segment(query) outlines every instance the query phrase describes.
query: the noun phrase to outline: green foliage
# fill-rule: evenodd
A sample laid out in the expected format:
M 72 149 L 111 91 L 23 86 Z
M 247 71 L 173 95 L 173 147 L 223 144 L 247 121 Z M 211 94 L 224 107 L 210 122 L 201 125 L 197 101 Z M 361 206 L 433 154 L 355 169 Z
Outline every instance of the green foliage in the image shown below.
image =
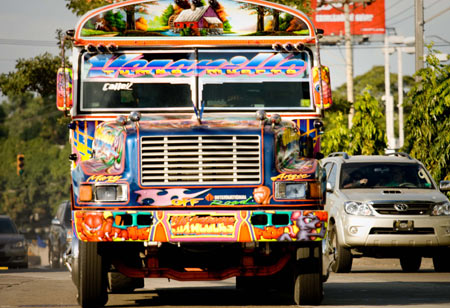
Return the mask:
M 174 13 L 174 8 L 172 4 L 170 4 L 163 13 L 162 18 L 162 25 L 167 26 L 170 18 Z
M 61 65 L 61 58 L 46 52 L 43 54 L 30 59 L 19 59 L 16 63 L 16 71 L 0 75 L 0 88 L 3 94 L 9 96 L 19 95 L 28 91 L 36 92 L 43 97 L 47 97 L 56 94 L 56 74 L 58 69 Z
M 385 118 L 379 103 L 370 93 L 370 87 L 363 94 L 358 96 L 354 104 L 355 112 L 352 122 L 352 126 L 350 130 L 350 137 L 351 139 L 349 149 L 350 154 L 357 155 L 366 155 L 383 154 L 386 147 L 386 142 L 385 129 L 378 124 L 383 122 Z
M 383 125 L 385 118 L 379 103 L 370 93 L 370 87 L 363 94 L 358 96 L 354 104 L 355 112 L 352 123 L 351 129 L 348 129 L 347 118 L 340 110 L 327 117 L 326 130 L 322 138 L 322 150 L 325 155 L 335 152 L 345 152 L 355 155 L 364 155 L 383 154 L 386 146 L 385 129 Z
M 282 15 L 280 15 L 279 20 L 279 27 L 280 31 L 286 31 L 290 25 L 290 21 L 291 22 L 293 18 L 292 15 L 288 15 L 284 14 L 284 18 Z
M 61 62 L 60 58 L 46 54 L 26 60 L 22 59 L 17 62 L 15 71 L 0 76 L 0 85 L 2 92 L 8 96 L 0 105 L 0 171 L 0 214 L 9 214 L 20 227 L 37 227 L 30 223 L 29 217 L 37 213 L 42 219 L 40 223 L 46 225 L 54 214 L 54 208 L 61 200 L 69 197 L 70 183 L 70 165 L 67 158 L 70 152 L 67 124 L 70 120 L 55 108 L 56 71 Z M 18 153 L 25 154 L 24 172 L 20 177 L 16 175 L 16 158 Z
M 223 22 L 223 31 L 226 32 L 230 32 L 232 28 L 232 27 L 229 21 L 227 20 Z
M 161 17 L 157 16 L 156 15 L 153 19 L 148 21 L 148 30 L 154 29 L 158 30 L 162 28 L 161 27 L 165 26 Z
M 93 9 L 113 3 L 113 0 L 65 0 L 66 4 L 66 7 L 78 16 L 81 16 L 87 12 Z M 125 1 L 123 0 L 116 0 L 116 2 Z
M 437 53 L 429 45 L 429 51 L 430 55 L 426 58 L 427 67 L 419 71 L 414 75 L 421 80 L 411 90 L 408 94 L 408 98 L 412 103 L 412 108 L 409 116 L 406 122 L 405 129 L 406 133 L 404 151 L 408 152 L 414 157 L 423 162 L 436 181 L 450 178 L 450 65 L 442 65 L 433 53 Z
M 272 2 L 288 6 L 302 11 L 305 13 L 309 14 L 311 11 L 311 0 L 270 0 L 268 1 Z
M 113 11 L 108 11 L 105 16 L 105 20 L 109 23 L 108 24 L 111 28 L 115 28 L 120 31 L 124 30 L 126 27 L 126 22 L 123 20 L 124 16 L 118 11 L 114 13 Z
M 384 66 L 374 66 L 372 69 L 361 75 L 354 77 L 354 90 L 355 96 L 363 94 L 368 84 L 371 87 L 370 92 L 378 101 L 382 102 L 382 98 L 385 94 L 385 75 Z M 333 90 L 333 99 L 341 108 L 343 107 L 347 109 L 346 114 L 351 106 L 346 102 L 347 94 L 347 90 L 346 83 Z M 398 101 L 398 75 L 391 73 L 390 76 L 390 84 L 391 92 L 394 97 L 394 101 Z M 410 76 L 403 76 L 404 93 L 406 93 L 414 84 L 414 79 Z M 404 102 L 405 107 L 409 110 L 407 102 Z M 344 101 L 345 106 L 340 105 Z
M 192 28 L 188 27 L 190 28 L 185 28 L 181 29 L 180 34 L 180 36 L 191 36 L 193 35 L 193 31 Z
M 331 153 L 336 152 L 341 152 L 348 151 L 349 147 L 350 139 L 350 130 L 348 129 L 347 120 L 341 111 L 339 111 L 332 117 L 327 119 L 328 121 L 327 127 L 331 127 L 326 129 L 324 134 L 322 137 L 321 150 L 326 156 Z

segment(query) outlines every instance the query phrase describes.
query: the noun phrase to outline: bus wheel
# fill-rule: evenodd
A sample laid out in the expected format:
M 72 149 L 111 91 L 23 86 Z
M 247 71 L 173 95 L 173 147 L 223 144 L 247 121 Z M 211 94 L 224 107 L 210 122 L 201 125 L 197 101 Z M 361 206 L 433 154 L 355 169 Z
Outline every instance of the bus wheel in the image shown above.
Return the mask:
M 105 265 L 102 262 L 102 257 L 98 252 L 98 243 L 79 241 L 79 274 L 78 297 L 78 301 L 81 307 L 86 308 L 103 307 L 106 303 L 108 299 L 107 290 L 107 273 Z
M 296 267 L 294 273 L 295 277 L 293 294 L 295 304 L 300 305 L 319 305 L 323 297 L 322 260 L 322 249 L 320 245 L 314 245 L 316 246 L 298 248 L 296 255 Z
M 119 272 L 109 272 L 108 275 L 109 289 L 110 293 L 129 293 L 133 292 L 136 288 L 140 288 L 144 287 L 144 278 L 136 278 L 128 277 L 123 274 Z

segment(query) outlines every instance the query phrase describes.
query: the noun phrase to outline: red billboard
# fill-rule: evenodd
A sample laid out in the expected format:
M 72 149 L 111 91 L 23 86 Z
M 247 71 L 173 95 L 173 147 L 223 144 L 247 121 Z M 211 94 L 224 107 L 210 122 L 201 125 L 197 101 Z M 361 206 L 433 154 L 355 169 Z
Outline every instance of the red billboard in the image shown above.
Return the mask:
M 351 35 L 360 35 L 383 34 L 385 33 L 385 0 L 376 0 L 369 4 L 364 5 L 355 1 L 355 3 L 350 1 L 349 7 L 350 11 L 351 31 Z M 321 7 L 317 7 L 318 0 L 311 0 L 312 16 L 312 20 L 317 29 L 323 29 L 326 36 L 333 35 L 345 35 L 344 22 L 345 18 L 344 13 L 344 5 L 332 0 L 318 1 L 324 3 Z

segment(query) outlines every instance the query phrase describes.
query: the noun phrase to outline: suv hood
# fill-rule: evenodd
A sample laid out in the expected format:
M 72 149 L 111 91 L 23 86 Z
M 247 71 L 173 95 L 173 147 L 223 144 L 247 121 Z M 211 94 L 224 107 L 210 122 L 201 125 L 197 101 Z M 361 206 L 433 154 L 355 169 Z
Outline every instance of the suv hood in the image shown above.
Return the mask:
M 384 201 L 390 200 L 401 201 L 406 201 L 410 200 L 419 201 L 425 201 L 442 202 L 448 200 L 444 194 L 437 190 L 431 189 L 393 189 L 389 188 L 381 189 L 375 189 L 347 189 L 341 190 L 341 192 L 347 200 L 358 201 L 373 201 L 377 200 Z
M 0 234 L 0 244 L 13 243 L 24 240 L 25 239 L 23 234 Z

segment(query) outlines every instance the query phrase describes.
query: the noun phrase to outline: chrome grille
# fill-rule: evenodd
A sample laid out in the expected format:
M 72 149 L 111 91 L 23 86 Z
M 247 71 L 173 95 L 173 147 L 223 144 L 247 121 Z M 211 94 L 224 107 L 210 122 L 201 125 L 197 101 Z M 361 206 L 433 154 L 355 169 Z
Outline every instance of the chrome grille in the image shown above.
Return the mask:
M 430 215 L 432 208 L 434 204 L 433 202 L 405 201 L 392 202 L 387 203 L 376 203 L 372 205 L 372 206 L 377 213 L 384 215 Z M 393 206 L 398 203 L 407 205 L 407 209 L 404 211 L 399 211 Z
M 180 184 L 210 184 L 214 185 L 225 184 L 257 184 L 261 182 L 262 173 L 261 166 L 260 136 L 256 135 L 202 135 L 174 136 L 147 136 L 141 137 L 141 185 Z

